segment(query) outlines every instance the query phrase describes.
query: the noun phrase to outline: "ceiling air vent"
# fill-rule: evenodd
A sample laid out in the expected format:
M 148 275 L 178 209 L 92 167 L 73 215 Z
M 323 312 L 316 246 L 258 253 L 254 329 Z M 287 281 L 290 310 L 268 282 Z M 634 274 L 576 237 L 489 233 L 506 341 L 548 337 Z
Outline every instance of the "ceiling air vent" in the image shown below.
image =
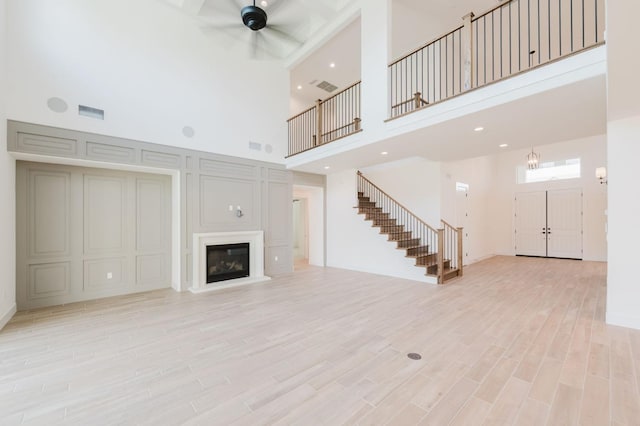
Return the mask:
M 104 120 L 104 110 L 99 109 L 83 105 L 79 105 L 79 111 L 78 109 L 79 115 L 80 115 L 95 119 Z
M 336 90 L 337 88 L 338 87 L 326 81 L 323 81 L 316 86 L 317 87 L 330 93 Z

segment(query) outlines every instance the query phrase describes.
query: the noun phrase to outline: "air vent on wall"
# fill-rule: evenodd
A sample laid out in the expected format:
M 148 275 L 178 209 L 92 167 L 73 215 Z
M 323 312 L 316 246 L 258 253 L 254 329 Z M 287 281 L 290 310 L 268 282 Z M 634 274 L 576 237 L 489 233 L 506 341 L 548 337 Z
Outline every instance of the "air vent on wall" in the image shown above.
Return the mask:
M 102 120 L 104 120 L 104 110 L 99 109 L 86 106 L 82 105 L 79 105 L 79 115 L 85 116 L 91 118 Z
M 326 81 L 323 81 L 316 86 L 317 87 L 330 93 L 336 90 L 337 88 L 338 87 Z

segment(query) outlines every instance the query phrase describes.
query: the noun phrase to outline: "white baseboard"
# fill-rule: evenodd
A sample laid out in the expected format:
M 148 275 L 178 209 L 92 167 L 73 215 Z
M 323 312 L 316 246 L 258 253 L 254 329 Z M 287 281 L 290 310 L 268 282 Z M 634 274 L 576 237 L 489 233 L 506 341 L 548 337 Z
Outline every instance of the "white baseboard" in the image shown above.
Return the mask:
M 15 303 L 5 314 L 0 317 L 0 330 L 8 323 L 15 314 L 17 311 L 17 307 Z
M 630 316 L 622 314 L 608 312 L 606 315 L 606 322 L 607 324 L 640 330 L 640 317 L 636 316 Z

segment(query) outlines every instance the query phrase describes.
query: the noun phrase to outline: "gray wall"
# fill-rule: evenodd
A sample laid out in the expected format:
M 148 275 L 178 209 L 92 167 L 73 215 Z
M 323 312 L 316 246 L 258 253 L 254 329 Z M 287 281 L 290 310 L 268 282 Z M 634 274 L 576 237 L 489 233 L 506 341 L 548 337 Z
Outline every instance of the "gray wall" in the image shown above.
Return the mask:
M 17 253 L 16 284 L 18 309 L 22 310 L 169 287 L 171 282 L 171 176 L 127 172 L 19 161 L 16 170 Z
M 282 165 L 214 154 L 131 140 L 13 121 L 9 121 L 7 146 L 10 152 L 38 155 L 40 160 L 52 163 L 60 163 L 70 159 L 94 161 L 99 167 L 140 166 L 175 171 L 179 174 L 179 195 L 180 239 L 172 243 L 180 245 L 181 280 L 180 287 L 183 291 L 191 286 L 192 238 L 193 233 L 207 232 L 263 230 L 265 234 L 265 273 L 270 276 L 293 271 L 291 235 L 292 174 Z M 228 207 L 240 205 L 245 216 L 238 218 Z

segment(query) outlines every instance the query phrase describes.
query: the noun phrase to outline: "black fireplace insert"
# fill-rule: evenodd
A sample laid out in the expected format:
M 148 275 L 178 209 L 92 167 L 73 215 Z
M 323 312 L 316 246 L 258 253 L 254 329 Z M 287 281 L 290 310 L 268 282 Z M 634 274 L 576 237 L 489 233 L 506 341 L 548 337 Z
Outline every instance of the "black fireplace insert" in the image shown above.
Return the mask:
M 237 244 L 228 244 L 207 246 L 207 284 L 217 282 L 250 276 L 249 263 L 249 243 L 241 243 Z

